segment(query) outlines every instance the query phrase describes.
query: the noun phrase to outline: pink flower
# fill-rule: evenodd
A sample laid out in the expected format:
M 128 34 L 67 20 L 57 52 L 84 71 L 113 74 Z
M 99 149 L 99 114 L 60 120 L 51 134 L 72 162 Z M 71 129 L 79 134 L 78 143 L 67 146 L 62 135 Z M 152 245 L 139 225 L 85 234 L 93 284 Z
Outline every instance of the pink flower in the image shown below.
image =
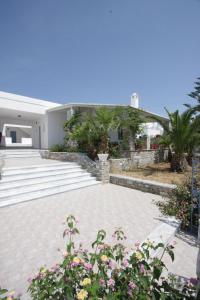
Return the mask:
M 131 297 L 132 296 L 132 292 L 136 287 L 135 283 L 131 281 L 128 286 L 128 293 Z
M 100 277 L 99 284 L 102 288 L 103 287 L 105 286 L 105 280 L 101 278 Z
M 110 278 L 107 283 L 108 287 L 114 288 L 115 284 L 115 281 L 111 278 Z
M 27 281 L 30 283 L 32 283 L 32 278 L 30 276 Z
M 51 269 L 53 272 L 57 272 L 58 271 L 60 266 L 59 265 L 57 262 Z
M 138 241 L 135 242 L 135 247 L 139 248 L 138 247 L 140 246 L 140 242 Z
M 136 287 L 135 283 L 131 281 L 128 286 L 131 290 L 135 289 Z
M 85 269 L 90 270 L 92 270 L 93 267 L 92 264 L 88 263 L 84 263 L 84 265 Z
M 68 252 L 67 251 L 63 251 L 62 255 L 64 256 L 62 257 L 67 257 L 68 256 Z
M 124 268 L 127 268 L 129 265 L 129 263 L 127 259 L 123 260 L 122 264 Z
M 145 273 L 145 268 L 143 264 L 141 264 L 140 267 L 140 271 L 141 273 Z
M 108 266 L 111 270 L 113 267 L 113 262 L 110 260 L 108 264 Z

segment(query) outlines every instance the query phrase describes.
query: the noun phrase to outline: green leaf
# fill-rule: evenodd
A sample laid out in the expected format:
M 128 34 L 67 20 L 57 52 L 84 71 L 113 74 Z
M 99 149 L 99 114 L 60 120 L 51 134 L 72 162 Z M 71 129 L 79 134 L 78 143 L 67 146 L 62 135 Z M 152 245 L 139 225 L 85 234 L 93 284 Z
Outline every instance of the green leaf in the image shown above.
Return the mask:
M 155 266 L 153 272 L 153 274 L 154 278 L 158 280 L 159 279 L 162 272 L 162 268 L 158 267 Z
M 1 289 L 0 287 L 0 295 L 2 295 L 8 292 L 8 290 L 6 289 Z
M 168 254 L 169 254 L 172 260 L 173 262 L 174 260 L 174 252 L 172 250 L 168 250 Z

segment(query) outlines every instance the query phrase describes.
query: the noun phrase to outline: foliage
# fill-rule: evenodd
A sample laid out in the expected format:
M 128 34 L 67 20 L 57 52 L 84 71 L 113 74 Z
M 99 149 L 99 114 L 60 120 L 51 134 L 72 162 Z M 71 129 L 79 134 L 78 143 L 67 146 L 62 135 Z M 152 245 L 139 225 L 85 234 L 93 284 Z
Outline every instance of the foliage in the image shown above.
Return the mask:
M 65 123 L 64 128 L 67 134 L 67 139 L 77 141 L 79 147 L 84 148 L 87 152 L 102 153 L 108 153 L 109 131 L 115 128 L 114 118 L 114 114 L 112 110 L 106 107 L 99 107 L 94 112 L 90 112 L 81 114 L 76 114 L 69 120 Z
M 109 143 L 109 156 L 112 158 L 120 158 L 120 147 L 119 143 Z
M 159 201 L 155 202 L 156 204 L 159 208 L 163 215 L 174 216 L 182 222 L 181 225 L 183 229 L 188 229 L 189 225 L 190 225 L 191 211 L 191 205 L 196 206 L 196 203 L 192 203 L 191 190 L 191 179 L 189 182 L 189 180 L 182 185 L 180 185 L 169 193 L 169 195 L 166 199 Z
M 123 139 L 128 142 L 129 146 L 129 150 L 131 151 L 135 150 L 136 135 L 140 133 L 141 133 L 142 129 L 141 128 L 142 120 L 139 114 L 140 110 L 136 110 L 131 107 L 132 106 L 128 106 L 126 107 L 117 107 L 115 110 L 115 120 L 116 124 L 119 124 L 117 126 L 123 130 Z
M 194 91 L 189 94 L 189 96 L 197 101 L 197 105 L 196 105 L 193 107 L 190 106 L 192 105 L 186 105 L 187 107 L 192 108 L 193 111 L 200 112 L 200 76 L 195 83 Z
M 125 236 L 121 228 L 117 229 L 114 233 L 113 237 L 117 242 L 113 245 L 109 245 L 105 243 L 106 233 L 103 229 L 97 233 L 96 239 L 92 245 L 92 249 L 91 253 L 80 244 L 76 249 L 74 238 L 79 232 L 76 219 L 72 216 L 68 216 L 66 220 L 66 227 L 63 236 L 67 238 L 67 242 L 66 249 L 63 253 L 63 259 L 61 263 L 54 265 L 51 269 L 41 268 L 38 274 L 28 280 L 30 281 L 29 292 L 34 300 L 56 299 L 63 300 L 65 299 L 72 300 L 76 299 L 81 300 L 87 299 L 96 300 L 117 300 L 133 299 L 137 300 L 162 299 L 176 300 L 181 299 L 194 299 L 194 286 L 185 284 L 183 288 L 177 289 L 174 284 L 172 285 L 170 280 L 162 277 L 162 273 L 165 268 L 162 258 L 151 258 L 151 252 L 160 248 L 163 252 L 162 256 L 167 252 L 174 260 L 173 246 L 164 247 L 162 243 L 155 245 L 151 241 L 144 242 L 141 246 L 137 241 L 134 251 L 129 254 L 124 244 Z
M 3 300 L 20 300 L 20 295 L 15 295 L 15 292 L 14 291 L 10 291 L 10 292 L 6 289 L 0 287 L 0 299 Z
M 78 148 L 83 149 L 88 152 L 90 157 L 94 157 L 99 153 L 112 153 L 114 149 L 110 149 L 110 147 L 114 148 L 109 140 L 109 135 L 112 130 L 116 130 L 119 128 L 124 132 L 124 139 L 129 139 L 129 144 L 134 143 L 135 136 L 140 130 L 140 125 L 142 121 L 140 120 L 138 111 L 133 110 L 133 108 L 129 107 L 120 107 L 112 109 L 107 107 L 100 107 L 93 111 L 85 113 L 78 113 L 73 115 L 70 120 L 66 121 L 64 125 L 64 129 L 66 132 L 66 139 L 67 143 L 70 141 L 76 141 L 78 144 Z
M 154 117 L 155 120 L 161 124 L 164 129 L 164 134 L 161 140 L 166 147 L 167 143 L 172 153 L 174 153 L 172 157 L 171 166 L 172 171 L 184 171 L 187 166 L 186 158 L 184 157 L 186 152 L 190 157 L 193 151 L 196 146 L 200 145 L 200 135 L 198 129 L 197 120 L 193 117 L 193 113 L 190 109 L 180 114 L 178 110 L 172 113 L 165 109 L 168 115 L 169 119 L 169 125 L 164 121 L 158 117 Z
M 51 146 L 50 151 L 53 152 L 66 152 L 66 148 L 65 145 L 61 144 L 55 144 Z

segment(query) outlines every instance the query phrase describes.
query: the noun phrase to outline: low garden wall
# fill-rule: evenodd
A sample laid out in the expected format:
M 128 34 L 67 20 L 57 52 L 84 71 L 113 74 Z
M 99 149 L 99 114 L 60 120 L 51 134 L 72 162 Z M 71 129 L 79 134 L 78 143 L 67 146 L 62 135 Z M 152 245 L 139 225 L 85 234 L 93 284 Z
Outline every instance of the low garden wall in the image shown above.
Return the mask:
M 154 181 L 144 180 L 126 176 L 111 174 L 110 177 L 110 183 L 123 186 L 134 189 L 141 190 L 141 191 L 155 194 L 164 196 L 168 196 L 168 195 L 172 190 L 176 188 L 176 185 L 161 183 Z
M 166 149 L 160 149 L 156 150 L 150 150 L 130 151 L 124 151 L 122 154 L 123 158 L 115 159 L 110 159 L 110 172 L 123 171 L 127 171 L 132 169 L 136 167 L 140 167 L 155 163 L 163 162 L 167 160 L 168 156 L 168 150 Z

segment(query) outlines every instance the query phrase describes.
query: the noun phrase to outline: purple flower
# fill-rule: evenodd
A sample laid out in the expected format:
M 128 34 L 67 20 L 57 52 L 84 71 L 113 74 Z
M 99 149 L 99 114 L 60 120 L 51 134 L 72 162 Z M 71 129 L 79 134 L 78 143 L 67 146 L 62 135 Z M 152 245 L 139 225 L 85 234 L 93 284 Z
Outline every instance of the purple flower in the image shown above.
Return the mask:
M 198 279 L 194 278 L 191 277 L 189 281 L 192 285 L 196 286 L 197 284 L 197 280 Z
M 72 268 L 78 266 L 80 264 L 76 262 L 72 262 L 70 265 Z

